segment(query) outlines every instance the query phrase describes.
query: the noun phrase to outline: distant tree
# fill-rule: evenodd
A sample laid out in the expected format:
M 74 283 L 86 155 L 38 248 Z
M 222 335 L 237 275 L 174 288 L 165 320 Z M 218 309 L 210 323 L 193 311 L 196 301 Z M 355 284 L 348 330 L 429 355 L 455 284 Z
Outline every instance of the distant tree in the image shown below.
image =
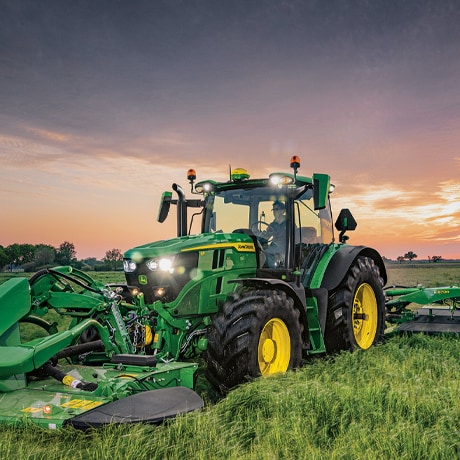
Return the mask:
M 20 245 L 15 243 L 10 245 L 5 248 L 5 252 L 7 256 L 9 266 L 11 271 L 13 267 L 13 265 L 17 265 L 19 264 L 20 254 Z
M 8 257 L 4 247 L 2 246 L 0 246 L 0 269 L 3 269 L 8 263 Z
M 433 262 L 431 263 L 436 263 L 442 260 L 442 256 L 431 256 L 433 257 L 428 256 L 429 261 Z
M 419 257 L 414 252 L 411 251 L 407 252 L 404 256 L 404 258 L 410 261 L 411 261 L 416 258 Z
M 76 252 L 74 244 L 66 241 L 61 244 L 57 250 L 56 255 L 56 262 L 62 265 L 70 265 L 76 261 Z
M 94 257 L 89 257 L 91 258 L 82 259 L 81 263 L 82 262 L 85 266 L 86 265 L 91 268 L 95 268 L 94 267 L 97 263 L 97 259 Z
M 35 246 L 31 244 L 19 244 L 15 243 L 10 245 L 5 248 L 5 252 L 7 256 L 8 260 L 9 265 L 11 270 L 14 264 L 17 266 L 31 262 L 33 259 L 35 250 Z
M 401 263 L 402 263 L 402 261 L 406 258 L 403 256 L 398 256 L 397 259 L 398 262 Z
M 56 255 L 56 249 L 52 246 L 43 244 L 35 245 L 34 255 L 32 261 L 22 264 L 22 268 L 27 272 L 38 270 L 40 268 L 52 265 L 55 261 Z
M 115 248 L 106 252 L 105 256 L 103 260 L 105 263 L 110 269 L 110 270 L 114 270 L 118 267 L 121 267 L 122 265 L 123 256 L 120 250 Z
M 36 246 L 34 257 L 34 260 L 37 264 L 39 266 L 49 265 L 55 263 L 56 253 L 56 249 L 50 245 L 40 244 Z

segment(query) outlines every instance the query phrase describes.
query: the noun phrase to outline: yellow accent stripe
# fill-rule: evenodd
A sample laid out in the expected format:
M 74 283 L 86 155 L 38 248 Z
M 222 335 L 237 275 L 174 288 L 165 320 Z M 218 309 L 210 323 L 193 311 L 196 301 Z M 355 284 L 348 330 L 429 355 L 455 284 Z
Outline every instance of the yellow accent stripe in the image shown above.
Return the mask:
M 183 249 L 182 252 L 194 251 L 198 251 L 211 249 L 226 248 L 233 248 L 237 250 L 235 251 L 242 252 L 255 252 L 255 248 L 254 243 L 244 242 L 238 242 L 234 243 L 228 243 L 212 244 L 200 246 L 192 247 L 194 248 Z

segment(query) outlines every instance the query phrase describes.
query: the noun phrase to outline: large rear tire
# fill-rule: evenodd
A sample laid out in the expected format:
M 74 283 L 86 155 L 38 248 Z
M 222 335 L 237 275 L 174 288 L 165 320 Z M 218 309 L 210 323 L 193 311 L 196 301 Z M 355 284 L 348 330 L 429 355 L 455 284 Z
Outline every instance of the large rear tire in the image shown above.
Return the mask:
M 328 311 L 325 334 L 325 345 L 328 353 L 333 353 L 343 350 L 368 349 L 374 344 L 379 343 L 383 341 L 385 325 L 385 300 L 383 290 L 383 280 L 380 275 L 379 268 L 375 265 L 374 260 L 368 257 L 360 256 L 353 263 L 338 288 L 329 295 Z
M 271 375 L 299 367 L 301 363 L 302 353 L 302 334 L 303 328 L 299 320 L 299 311 L 295 308 L 293 299 L 281 291 L 257 290 L 233 295 L 213 318 L 213 322 L 208 337 L 207 364 L 207 374 L 210 381 L 223 392 L 252 378 Z

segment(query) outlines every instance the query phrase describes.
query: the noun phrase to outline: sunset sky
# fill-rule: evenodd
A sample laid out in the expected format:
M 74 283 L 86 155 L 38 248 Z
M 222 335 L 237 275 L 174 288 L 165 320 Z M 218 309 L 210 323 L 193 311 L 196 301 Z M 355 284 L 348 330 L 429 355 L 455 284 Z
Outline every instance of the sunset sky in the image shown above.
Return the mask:
M 460 2 L 456 0 L 304 0 L 167 0 L 0 0 L 0 246 L 15 243 L 50 244 L 57 247 L 66 240 L 75 244 L 78 258 L 101 257 L 112 247 L 123 251 L 140 244 L 175 235 L 175 221 L 172 216 L 165 225 L 155 222 L 161 193 L 177 181 L 187 190 L 186 171 L 193 166 L 199 179 L 227 179 L 229 166 L 247 168 L 252 177 L 262 177 L 273 171 L 288 170 L 290 156 L 301 156 L 300 174 L 308 176 L 315 172 L 329 173 L 336 188 L 332 198 L 335 217 L 342 206 L 350 208 L 359 224 L 349 243 L 370 245 L 392 260 L 412 250 L 422 260 L 434 255 L 460 259 Z

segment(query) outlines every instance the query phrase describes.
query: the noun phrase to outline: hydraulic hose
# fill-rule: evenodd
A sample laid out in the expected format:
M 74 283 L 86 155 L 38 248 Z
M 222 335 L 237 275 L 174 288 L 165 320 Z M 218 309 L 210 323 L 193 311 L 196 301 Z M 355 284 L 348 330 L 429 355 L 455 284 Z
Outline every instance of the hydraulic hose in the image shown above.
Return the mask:
M 91 392 L 97 389 L 98 385 L 92 382 L 83 382 L 75 378 L 70 375 L 65 373 L 54 367 L 48 363 L 44 365 L 43 364 L 42 368 L 48 375 L 63 383 L 63 384 L 73 388 Z

